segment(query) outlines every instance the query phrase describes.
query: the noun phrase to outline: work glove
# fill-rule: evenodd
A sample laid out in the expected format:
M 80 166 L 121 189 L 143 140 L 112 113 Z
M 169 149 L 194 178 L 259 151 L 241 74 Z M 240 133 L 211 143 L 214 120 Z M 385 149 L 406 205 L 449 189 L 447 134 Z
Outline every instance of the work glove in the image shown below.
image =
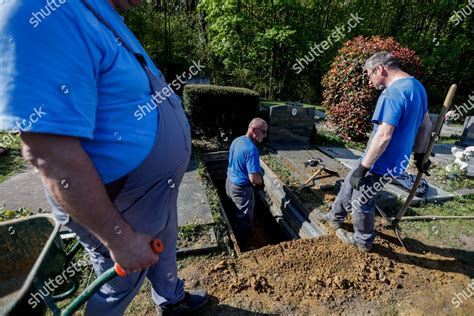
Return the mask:
M 352 188 L 358 190 L 359 190 L 361 185 L 363 184 L 363 180 L 366 173 L 366 172 L 370 169 L 365 167 L 361 164 L 359 164 L 359 165 L 352 174 L 350 178 L 350 183 Z
M 258 185 L 256 185 L 254 186 L 256 191 L 260 190 L 264 190 L 265 186 L 265 184 L 262 178 L 262 183 Z
M 425 154 L 426 153 L 414 153 L 414 157 L 415 165 L 419 173 L 420 172 L 421 172 L 428 176 L 430 176 L 430 173 L 429 175 L 428 171 L 431 165 L 431 160 L 430 162 L 429 158 L 425 164 L 422 164 L 423 158 Z

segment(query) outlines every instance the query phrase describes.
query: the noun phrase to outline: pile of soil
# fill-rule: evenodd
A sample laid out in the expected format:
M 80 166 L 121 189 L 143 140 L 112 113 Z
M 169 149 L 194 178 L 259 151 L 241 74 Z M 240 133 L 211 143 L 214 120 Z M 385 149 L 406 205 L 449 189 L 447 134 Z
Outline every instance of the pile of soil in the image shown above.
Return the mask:
M 427 311 L 431 308 L 439 314 L 438 308 L 443 308 L 447 311 L 466 311 L 474 306 L 473 300 L 466 302 L 457 310 L 451 302 L 454 293 L 465 289 L 474 273 L 472 265 L 462 251 L 452 254 L 443 249 L 424 245 L 414 240 L 408 240 L 411 253 L 396 244 L 395 238 L 387 233 L 378 238 L 371 253 L 360 252 L 354 246 L 346 245 L 339 241 L 334 234 L 317 238 L 284 242 L 242 254 L 240 258 L 219 258 L 197 263 L 184 269 L 180 273 L 189 287 L 204 287 L 219 300 L 219 305 L 225 304 L 256 312 L 288 313 L 293 312 L 353 312 L 356 305 L 359 312 L 382 311 L 386 312 L 389 305 L 397 306 L 397 311 L 404 302 L 409 304 L 408 311 Z M 423 297 L 429 297 L 425 303 Z M 418 297 L 413 296 L 419 291 Z

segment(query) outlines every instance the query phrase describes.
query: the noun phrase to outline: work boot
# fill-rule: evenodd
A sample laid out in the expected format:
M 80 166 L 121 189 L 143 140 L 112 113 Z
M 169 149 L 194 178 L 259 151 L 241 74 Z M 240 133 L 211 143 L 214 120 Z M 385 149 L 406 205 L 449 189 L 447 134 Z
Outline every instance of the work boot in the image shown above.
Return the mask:
M 336 230 L 336 236 L 342 241 L 347 244 L 355 245 L 360 251 L 365 252 L 369 252 L 371 249 L 359 243 L 354 240 L 354 233 L 350 232 L 347 231 L 341 228 L 337 229 Z
M 327 214 L 319 212 L 315 212 L 315 218 L 322 222 L 328 223 L 332 228 L 338 230 L 336 229 L 342 228 L 342 223 L 341 223 L 335 219 L 333 220 L 329 218 Z
M 179 302 L 170 305 L 156 306 L 158 316 L 172 315 L 174 316 L 181 315 L 185 315 L 185 314 L 198 311 L 205 306 L 208 301 L 208 296 L 206 290 L 192 290 L 185 292 L 185 297 Z

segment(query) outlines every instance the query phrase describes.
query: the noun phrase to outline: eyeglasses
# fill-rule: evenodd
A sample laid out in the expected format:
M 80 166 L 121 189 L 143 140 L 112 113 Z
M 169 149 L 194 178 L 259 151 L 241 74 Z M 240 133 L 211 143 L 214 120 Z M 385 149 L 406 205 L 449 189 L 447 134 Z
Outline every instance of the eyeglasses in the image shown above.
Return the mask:
M 259 130 L 266 135 L 267 134 L 267 130 L 264 130 L 260 128 L 256 127 L 254 127 L 254 129 L 258 129 Z
M 370 73 L 368 76 L 368 80 L 370 81 L 372 76 L 374 75 L 377 70 L 378 64 Z

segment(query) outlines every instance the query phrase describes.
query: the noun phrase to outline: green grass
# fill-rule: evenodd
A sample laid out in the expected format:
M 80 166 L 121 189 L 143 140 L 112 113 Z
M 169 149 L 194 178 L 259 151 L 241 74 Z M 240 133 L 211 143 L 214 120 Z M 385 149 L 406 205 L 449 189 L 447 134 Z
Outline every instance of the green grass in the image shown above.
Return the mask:
M 26 163 L 23 159 L 21 153 L 21 146 L 20 137 L 17 135 L 11 135 L 14 140 L 11 144 L 8 144 L 8 151 L 0 156 L 0 182 L 2 182 L 8 178 L 16 173 L 25 169 Z M 0 140 L 2 140 L 4 136 L 8 136 L 8 133 L 0 133 Z
M 452 135 L 448 137 L 439 137 L 438 141 L 435 143 L 440 144 L 454 144 L 458 141 L 460 140 L 460 136 L 454 135 Z
M 279 178 L 283 183 L 290 187 L 294 187 L 296 188 L 300 185 L 300 181 L 295 177 L 291 173 L 281 160 L 282 159 L 271 154 L 265 150 L 260 157 Z
M 453 165 L 453 171 L 451 174 L 452 178 L 447 178 L 450 173 L 446 170 L 444 165 L 434 165 L 430 170 L 431 177 L 430 180 L 432 180 L 443 189 L 450 192 L 462 189 L 469 188 L 474 188 L 474 179 L 465 177 L 457 166 Z
M 343 139 L 343 138 L 332 132 L 320 128 L 316 130 L 316 131 L 311 140 L 311 143 L 318 146 L 337 147 L 343 147 L 357 149 L 361 151 L 364 151 L 366 147 L 366 143 L 349 141 Z
M 460 248 L 466 241 L 461 239 L 464 236 L 472 237 L 474 234 L 474 220 L 465 220 L 455 219 L 453 220 L 408 221 L 402 221 L 401 226 L 404 236 L 426 240 L 431 244 L 446 246 L 454 248 Z M 455 197 L 452 201 L 448 201 L 444 203 L 433 203 L 425 204 L 415 207 L 410 207 L 407 212 L 407 216 L 439 215 L 440 216 L 474 216 L 474 195 L 459 197 Z
M 443 215 L 466 216 L 466 215 L 473 216 L 474 214 L 474 194 L 462 196 L 455 197 L 453 200 L 442 203 L 429 203 L 423 204 L 419 206 L 414 206 L 409 208 L 409 215 Z
M 273 155 L 268 152 L 264 152 L 260 157 L 278 177 L 285 184 L 298 196 L 299 200 L 303 203 L 311 203 L 315 207 L 319 207 L 323 205 L 324 201 L 320 195 L 314 190 L 306 188 L 299 192 L 295 192 L 302 183 L 302 181 L 293 176 L 288 168 L 285 166 L 280 157 Z

